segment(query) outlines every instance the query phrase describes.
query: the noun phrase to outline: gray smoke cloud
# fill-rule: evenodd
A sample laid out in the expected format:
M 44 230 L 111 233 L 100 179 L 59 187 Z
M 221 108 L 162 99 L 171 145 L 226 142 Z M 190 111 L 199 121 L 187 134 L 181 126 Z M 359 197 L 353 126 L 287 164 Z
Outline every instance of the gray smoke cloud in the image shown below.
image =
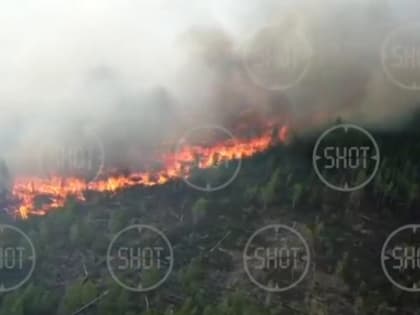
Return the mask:
M 112 1 L 84 0 L 66 1 L 44 0 L 34 1 L 28 0 L 20 3 L 4 2 L 0 4 L 0 83 L 0 150 L 15 170 L 25 171 L 35 168 L 36 156 L 46 138 L 58 141 L 68 135 L 76 135 L 79 130 L 94 130 L 104 142 L 107 163 L 119 166 L 127 165 L 135 167 L 143 161 L 152 159 L 155 149 L 170 148 L 188 128 L 205 123 L 217 123 L 227 127 L 252 125 L 269 118 L 288 122 L 297 129 L 322 123 L 340 116 L 351 121 L 382 127 L 400 123 L 418 106 L 419 92 L 405 90 L 393 83 L 385 76 L 381 62 L 381 44 L 396 26 L 415 20 L 420 11 L 420 4 L 415 1 L 344 1 L 339 0 L 263 1 L 218 0 L 190 2 L 178 0 Z M 268 25 L 273 25 L 273 34 L 256 42 L 263 47 L 297 32 L 304 32 L 313 53 L 307 72 L 297 85 L 286 90 L 270 90 L 253 80 L 244 62 L 244 52 L 255 34 Z

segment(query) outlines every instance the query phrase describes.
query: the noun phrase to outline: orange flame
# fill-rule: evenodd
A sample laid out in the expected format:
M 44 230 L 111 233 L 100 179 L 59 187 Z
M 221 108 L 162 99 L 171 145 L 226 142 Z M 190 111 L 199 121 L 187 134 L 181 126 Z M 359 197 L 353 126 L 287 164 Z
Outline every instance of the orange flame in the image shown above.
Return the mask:
M 159 170 L 149 172 L 145 171 L 132 173 L 127 176 L 123 175 L 111 176 L 107 178 L 90 182 L 77 178 L 68 178 L 54 177 L 45 179 L 32 177 L 16 178 L 12 193 L 15 198 L 21 202 L 14 212 L 18 216 L 25 219 L 32 215 L 44 215 L 56 208 L 63 207 L 67 199 L 71 196 L 81 201 L 85 200 L 84 194 L 87 190 L 101 192 L 114 192 L 126 188 L 138 185 L 149 186 L 164 184 L 171 180 L 188 177 L 192 169 L 191 164 L 197 161 L 197 156 L 201 157 L 197 166 L 202 169 L 211 167 L 219 161 L 227 161 L 245 158 L 266 150 L 273 146 L 277 141 L 286 142 L 288 135 L 288 127 L 284 126 L 279 129 L 277 139 L 273 139 L 272 130 L 267 131 L 262 135 L 251 139 L 233 140 L 227 140 L 210 147 L 196 146 L 188 146 L 175 153 L 167 154 L 162 156 L 163 167 Z M 48 196 L 50 203 L 36 207 L 36 200 L 38 196 Z

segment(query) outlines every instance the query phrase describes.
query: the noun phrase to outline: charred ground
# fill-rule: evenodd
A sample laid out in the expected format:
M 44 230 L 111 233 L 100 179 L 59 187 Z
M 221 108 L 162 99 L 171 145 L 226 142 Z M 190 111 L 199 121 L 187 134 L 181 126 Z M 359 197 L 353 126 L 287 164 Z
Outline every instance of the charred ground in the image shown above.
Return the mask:
M 420 152 L 418 123 L 406 128 L 389 132 L 372 131 L 381 149 L 382 158 L 379 171 L 374 180 L 361 191 L 346 193 L 333 191 L 320 182 L 312 167 L 312 149 L 318 135 L 294 137 L 289 145 L 282 145 L 243 162 L 241 171 L 235 181 L 225 189 L 210 193 L 195 191 L 179 180 L 157 187 L 134 187 L 115 194 L 87 193 L 87 204 L 69 200 L 64 208 L 43 216 L 16 221 L 4 214 L 0 221 L 17 226 L 27 233 L 35 245 L 37 253 L 37 266 L 30 281 L 16 292 L 0 295 L 0 315 L 38 314 L 166 314 L 238 314 L 414 314 L 420 305 L 416 295 L 395 289 L 382 273 L 380 261 L 381 247 L 389 233 L 403 224 L 419 222 L 420 192 L 418 182 L 420 174 L 418 159 Z M 313 257 L 309 274 L 299 286 L 285 293 L 271 294 L 261 290 L 249 281 L 242 266 L 242 252 L 248 238 L 256 229 L 271 223 L 279 223 L 293 226 L 303 234 L 308 241 Z M 173 271 L 166 282 L 158 289 L 148 294 L 131 293 L 119 287 L 107 273 L 106 256 L 107 247 L 114 234 L 126 226 L 137 223 L 153 225 L 164 232 L 173 245 L 175 262 Z

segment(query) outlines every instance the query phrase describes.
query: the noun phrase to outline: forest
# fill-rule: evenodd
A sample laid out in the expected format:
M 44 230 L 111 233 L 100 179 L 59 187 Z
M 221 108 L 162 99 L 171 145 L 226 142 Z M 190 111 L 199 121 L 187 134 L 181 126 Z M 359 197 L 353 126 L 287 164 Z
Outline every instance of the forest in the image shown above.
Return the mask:
M 341 192 L 332 190 L 319 180 L 312 167 L 312 152 L 318 133 L 307 135 L 293 135 L 289 145 L 280 144 L 268 151 L 243 161 L 238 177 L 227 188 L 209 193 L 192 189 L 180 180 L 153 187 L 135 187 L 114 193 L 98 193 L 86 192 L 86 202 L 69 199 L 64 207 L 43 216 L 33 216 L 26 220 L 15 219 L 3 212 L 0 222 L 18 227 L 30 237 L 36 250 L 36 267 L 29 281 L 18 289 L 0 294 L 0 315 L 100 314 L 105 315 L 175 314 L 183 315 L 308 314 L 320 315 L 335 314 L 414 314 L 420 308 L 420 302 L 416 294 L 396 288 L 384 275 L 380 260 L 382 245 L 389 234 L 401 225 L 418 223 L 420 198 L 418 181 L 420 174 L 418 159 L 420 153 L 419 128 L 414 123 L 397 130 L 389 131 L 371 130 L 381 150 L 380 167 L 374 179 L 363 189 L 352 192 Z M 282 224 L 293 227 L 303 235 L 309 246 L 312 258 L 308 274 L 295 288 L 282 292 L 267 292 L 251 282 L 244 271 L 241 255 L 248 238 L 258 229 L 269 224 Z M 173 248 L 173 269 L 164 283 L 154 290 L 146 292 L 133 292 L 125 289 L 113 279 L 107 269 L 107 247 L 117 232 L 132 224 L 144 224 L 156 227 L 166 235 Z M 146 270 L 141 277 L 147 283 L 160 276 L 153 270 Z M 227 168 L 220 167 L 212 170 L 212 176 L 222 176 Z M 151 238 L 143 242 L 154 242 Z

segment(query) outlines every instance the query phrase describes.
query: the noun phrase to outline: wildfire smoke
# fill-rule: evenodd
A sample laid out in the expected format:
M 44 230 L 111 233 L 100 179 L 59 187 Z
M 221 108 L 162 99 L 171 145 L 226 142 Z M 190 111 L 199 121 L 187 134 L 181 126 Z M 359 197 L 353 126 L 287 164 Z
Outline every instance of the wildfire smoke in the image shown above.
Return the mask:
M 164 184 L 172 180 L 188 177 L 194 168 L 206 169 L 222 161 L 236 160 L 249 157 L 261 152 L 265 151 L 280 142 L 284 143 L 288 136 L 289 128 L 285 125 L 278 129 L 277 135 L 273 136 L 273 128 L 268 129 L 258 136 L 248 139 L 228 139 L 210 146 L 195 145 L 184 147 L 175 153 L 163 154 L 161 158 L 162 166 L 159 170 L 134 172 L 127 175 L 113 175 L 89 182 L 81 178 L 53 176 L 49 178 L 25 177 L 19 177 L 15 179 L 12 191 L 12 197 L 18 201 L 18 206 L 12 210 L 13 214 L 21 218 L 25 219 L 32 215 L 44 215 L 53 210 L 63 206 L 70 196 L 80 201 L 85 201 L 85 191 L 108 192 L 115 192 L 132 186 L 152 186 Z M 40 206 L 36 206 L 36 199 L 40 196 L 46 196 L 50 201 Z

